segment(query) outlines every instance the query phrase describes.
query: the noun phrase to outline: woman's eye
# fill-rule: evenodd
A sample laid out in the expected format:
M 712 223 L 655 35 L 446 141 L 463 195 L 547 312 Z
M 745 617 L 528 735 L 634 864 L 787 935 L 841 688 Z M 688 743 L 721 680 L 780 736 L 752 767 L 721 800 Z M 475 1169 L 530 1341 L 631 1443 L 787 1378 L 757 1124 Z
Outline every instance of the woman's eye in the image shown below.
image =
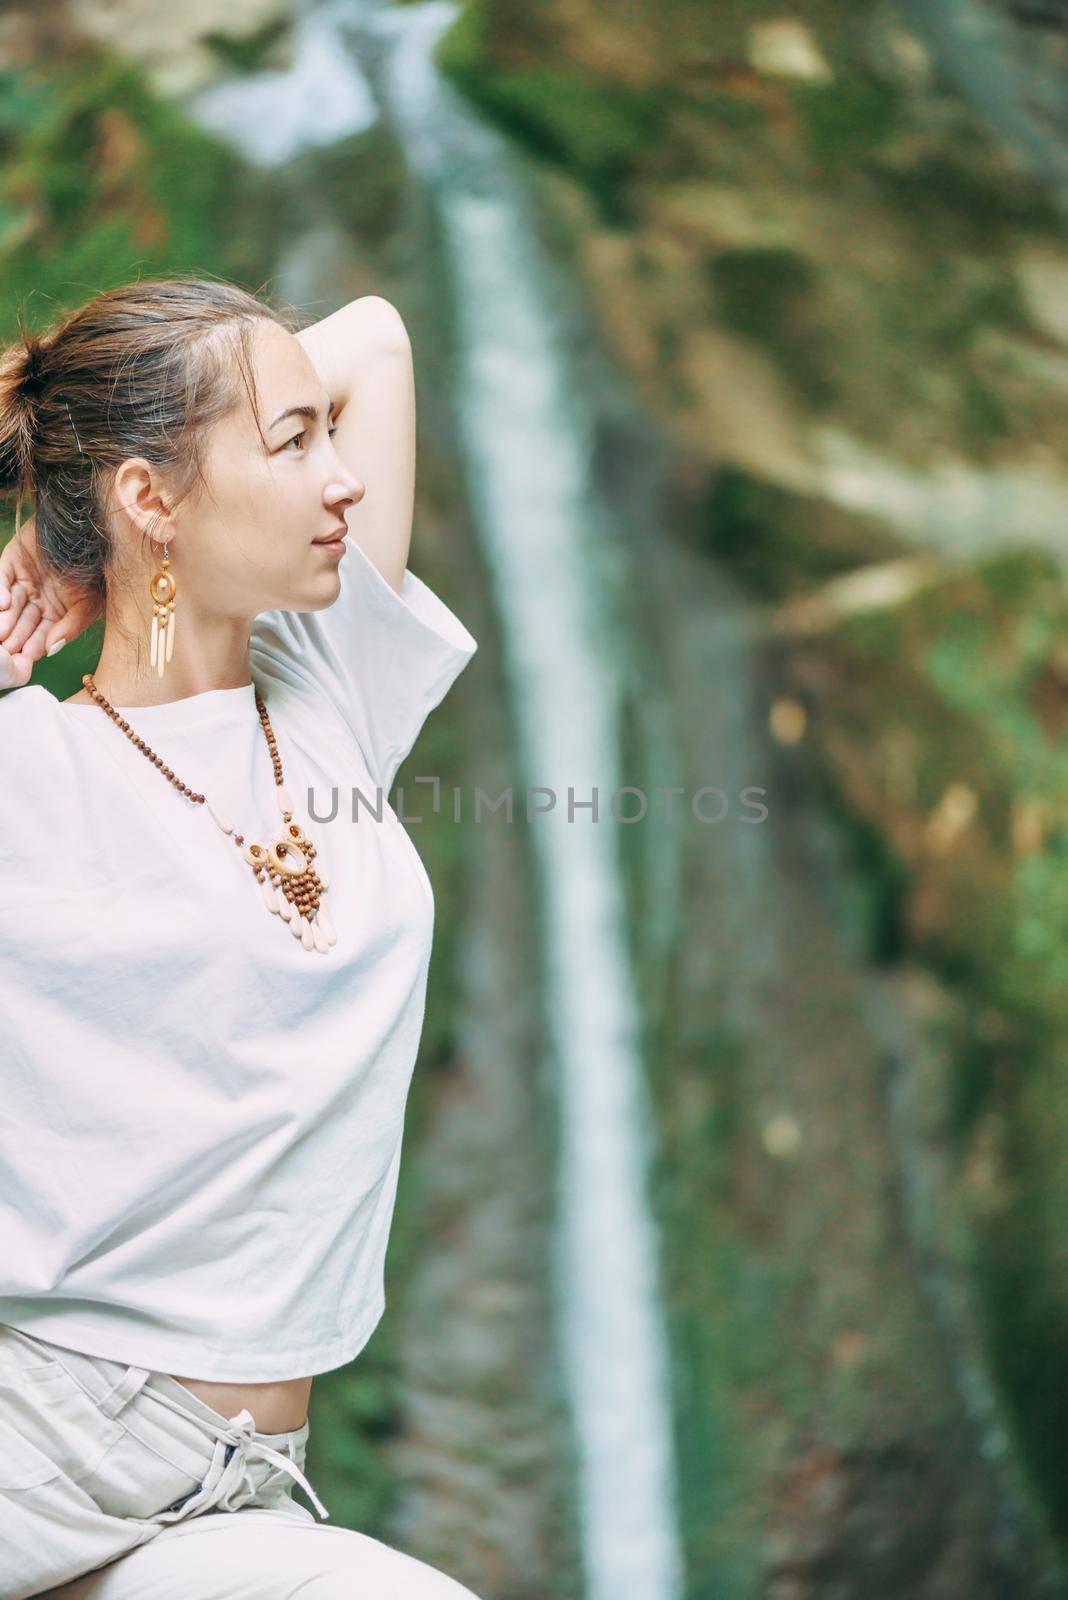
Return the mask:
M 291 445 L 300 443 L 300 448 L 303 448 L 303 441 L 306 437 L 307 430 L 303 430 L 292 438 L 281 448 L 286 449 Z M 328 429 L 328 435 L 332 438 L 338 430 L 338 426 L 336 425 Z

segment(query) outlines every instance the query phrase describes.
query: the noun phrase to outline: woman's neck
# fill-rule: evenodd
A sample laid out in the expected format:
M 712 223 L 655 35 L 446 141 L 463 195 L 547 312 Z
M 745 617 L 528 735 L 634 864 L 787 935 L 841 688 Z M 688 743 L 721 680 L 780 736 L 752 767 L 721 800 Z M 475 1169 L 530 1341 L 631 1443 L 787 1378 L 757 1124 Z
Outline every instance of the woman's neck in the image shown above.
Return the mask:
M 210 659 L 191 649 L 186 650 L 181 661 L 172 658 L 161 678 L 154 669 L 143 667 L 126 652 L 108 648 L 107 636 L 98 664 L 91 674 L 96 688 L 111 704 L 126 707 L 151 706 L 169 703 L 209 691 L 248 687 L 253 682 L 248 659 L 248 633 L 242 642 Z M 92 696 L 85 689 L 70 698 L 77 701 L 91 700 Z

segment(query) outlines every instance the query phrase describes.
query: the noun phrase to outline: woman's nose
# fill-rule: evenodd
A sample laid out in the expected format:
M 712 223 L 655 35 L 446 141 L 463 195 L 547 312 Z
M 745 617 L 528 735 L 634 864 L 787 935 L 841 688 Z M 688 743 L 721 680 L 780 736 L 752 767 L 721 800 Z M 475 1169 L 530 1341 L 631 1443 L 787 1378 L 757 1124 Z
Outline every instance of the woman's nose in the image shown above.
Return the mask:
M 324 498 L 329 505 L 334 506 L 340 501 L 352 504 L 358 503 L 363 497 L 365 493 L 365 485 L 358 479 L 353 477 L 345 481 L 337 481 L 328 485 L 324 494 Z

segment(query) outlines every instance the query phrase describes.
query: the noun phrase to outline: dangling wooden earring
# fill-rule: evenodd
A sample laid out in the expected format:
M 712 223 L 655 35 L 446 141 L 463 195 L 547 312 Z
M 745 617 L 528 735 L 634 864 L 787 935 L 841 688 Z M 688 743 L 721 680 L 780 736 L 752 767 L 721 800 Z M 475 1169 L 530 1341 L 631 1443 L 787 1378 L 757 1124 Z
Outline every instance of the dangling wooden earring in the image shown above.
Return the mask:
M 169 544 L 165 543 L 162 570 L 158 570 L 151 579 L 150 591 L 153 602 L 153 614 L 151 630 L 150 665 L 157 668 L 158 676 L 163 677 L 166 664 L 172 659 L 174 642 L 176 582 L 169 570 Z

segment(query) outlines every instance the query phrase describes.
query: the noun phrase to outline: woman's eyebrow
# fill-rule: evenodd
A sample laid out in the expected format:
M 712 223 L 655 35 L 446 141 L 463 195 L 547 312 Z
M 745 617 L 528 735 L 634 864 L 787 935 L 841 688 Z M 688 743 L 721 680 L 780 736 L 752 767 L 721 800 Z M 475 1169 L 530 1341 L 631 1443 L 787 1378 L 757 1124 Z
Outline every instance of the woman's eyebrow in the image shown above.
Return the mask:
M 312 405 L 297 405 L 289 408 L 278 414 L 267 427 L 273 428 L 282 421 L 291 416 L 299 416 L 311 422 L 317 421 L 320 414 L 318 408 Z M 332 402 L 330 406 L 331 414 L 336 408 L 336 404 Z

